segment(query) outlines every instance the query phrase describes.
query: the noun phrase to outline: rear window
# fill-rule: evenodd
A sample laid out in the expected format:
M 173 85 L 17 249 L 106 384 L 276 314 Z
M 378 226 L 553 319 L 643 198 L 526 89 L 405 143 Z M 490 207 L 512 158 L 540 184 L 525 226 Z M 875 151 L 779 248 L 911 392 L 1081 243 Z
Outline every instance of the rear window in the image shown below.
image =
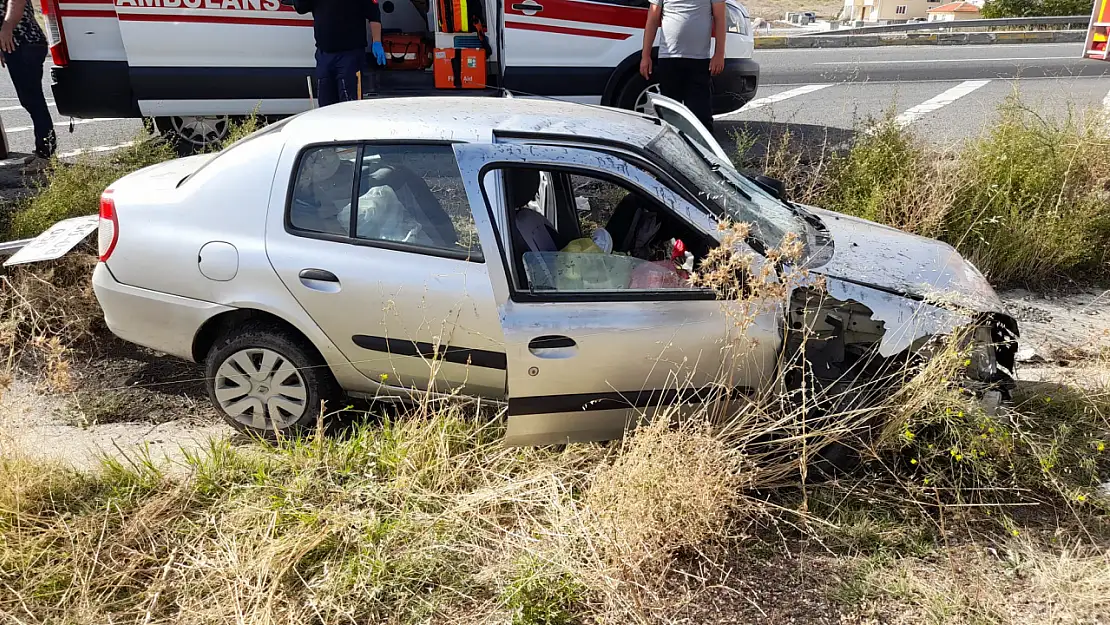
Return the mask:
M 183 179 L 178 183 L 178 187 L 201 171 L 210 166 L 225 154 L 241 146 L 258 138 L 272 133 L 279 132 L 293 117 L 288 117 L 271 124 L 269 124 L 238 140 L 220 151 L 213 157 Z

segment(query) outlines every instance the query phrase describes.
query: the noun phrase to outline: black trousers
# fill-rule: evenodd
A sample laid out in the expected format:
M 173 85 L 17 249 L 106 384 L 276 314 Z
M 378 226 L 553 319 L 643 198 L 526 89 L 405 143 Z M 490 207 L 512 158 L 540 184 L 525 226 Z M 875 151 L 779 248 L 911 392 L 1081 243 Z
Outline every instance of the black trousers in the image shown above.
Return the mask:
M 659 58 L 656 64 L 655 74 L 662 94 L 682 103 L 712 132 L 713 128 L 712 107 L 712 83 L 709 68 L 710 59 L 678 58 Z
M 365 67 L 365 49 L 359 49 L 334 53 L 329 53 L 316 49 L 316 75 L 318 86 L 318 100 L 321 107 L 337 103 L 361 99 L 361 76 Z
M 48 157 L 54 154 L 56 147 L 56 137 L 51 116 L 43 90 L 43 68 L 47 53 L 46 44 L 20 44 L 10 53 L 1 52 L 21 106 L 25 109 L 32 119 L 35 138 L 36 154 L 43 157 Z

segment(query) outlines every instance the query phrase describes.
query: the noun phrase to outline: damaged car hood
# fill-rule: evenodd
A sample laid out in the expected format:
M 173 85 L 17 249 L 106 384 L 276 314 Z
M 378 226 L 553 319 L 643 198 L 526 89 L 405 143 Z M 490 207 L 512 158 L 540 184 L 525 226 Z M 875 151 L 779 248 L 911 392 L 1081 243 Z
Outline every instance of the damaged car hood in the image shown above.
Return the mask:
M 821 245 L 831 247 L 831 255 L 826 250 L 818 249 L 811 255 L 819 264 L 809 266 L 814 273 L 930 302 L 941 306 L 983 313 L 990 312 L 1006 314 L 1004 306 L 985 277 L 948 244 L 908 233 L 889 227 L 839 213 L 807 206 L 806 210 L 819 217 L 827 229 L 830 241 Z

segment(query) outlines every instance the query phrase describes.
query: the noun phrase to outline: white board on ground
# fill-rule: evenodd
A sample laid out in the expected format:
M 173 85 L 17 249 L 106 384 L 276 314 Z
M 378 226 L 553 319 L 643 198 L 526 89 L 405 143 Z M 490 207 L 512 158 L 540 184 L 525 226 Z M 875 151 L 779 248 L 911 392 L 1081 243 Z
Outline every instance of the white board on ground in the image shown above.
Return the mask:
M 4 263 L 5 267 L 14 265 L 51 260 L 62 257 L 98 228 L 99 216 L 93 215 L 63 220 L 57 223 L 24 246 Z

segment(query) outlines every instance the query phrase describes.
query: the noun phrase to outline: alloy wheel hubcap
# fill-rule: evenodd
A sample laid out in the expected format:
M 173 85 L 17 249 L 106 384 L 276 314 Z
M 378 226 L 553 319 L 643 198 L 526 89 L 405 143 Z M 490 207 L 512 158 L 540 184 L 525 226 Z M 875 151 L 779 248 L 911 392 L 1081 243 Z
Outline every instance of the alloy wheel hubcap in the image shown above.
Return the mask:
M 229 128 L 229 118 L 225 116 L 193 116 L 189 117 L 172 117 L 173 130 L 178 137 L 192 145 L 200 147 L 206 147 L 222 141 L 227 136 Z
M 636 100 L 634 107 L 634 111 L 641 113 L 647 113 L 648 109 L 648 95 L 652 93 L 657 94 L 661 92 L 658 84 L 651 84 L 641 91 Z
M 216 399 L 221 409 L 237 422 L 258 430 L 277 430 L 286 428 L 296 423 L 306 413 L 308 396 L 306 384 L 302 375 L 288 360 L 275 351 L 263 348 L 249 348 L 233 353 L 218 367 L 214 382 Z

